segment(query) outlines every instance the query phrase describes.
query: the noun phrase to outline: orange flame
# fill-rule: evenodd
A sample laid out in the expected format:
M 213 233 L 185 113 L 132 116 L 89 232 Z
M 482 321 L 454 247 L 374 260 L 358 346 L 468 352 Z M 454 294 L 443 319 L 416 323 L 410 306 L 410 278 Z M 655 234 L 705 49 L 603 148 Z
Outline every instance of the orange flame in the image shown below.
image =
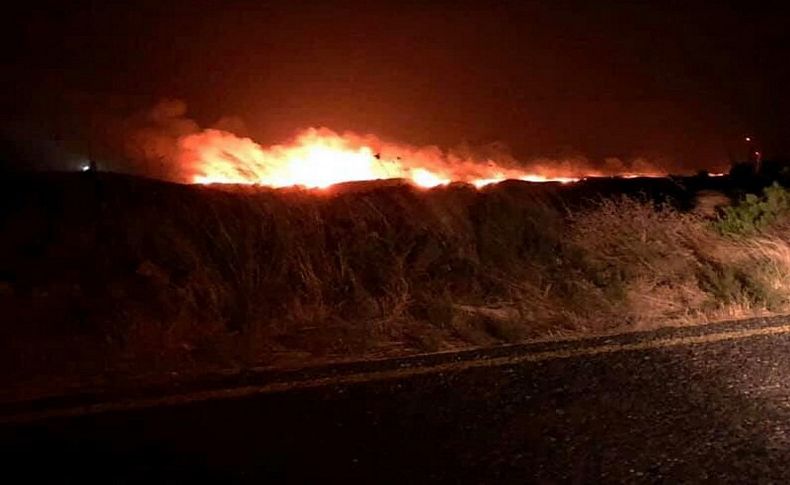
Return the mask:
M 401 178 L 426 188 L 457 182 L 469 183 L 479 188 L 509 179 L 537 182 L 551 182 L 568 183 L 576 181 L 585 176 L 599 176 L 600 172 L 571 173 L 567 165 L 559 168 L 543 165 L 528 171 L 503 165 L 492 160 L 482 160 L 445 153 L 435 147 L 414 147 L 386 143 L 373 136 L 364 137 L 352 134 L 340 135 L 328 129 L 309 129 L 301 132 L 289 143 L 264 148 L 248 138 L 241 138 L 231 133 L 218 130 L 207 130 L 182 137 L 179 141 L 179 165 L 185 172 L 183 178 L 192 183 L 203 184 L 254 184 L 275 187 L 302 186 L 310 188 L 323 188 L 342 182 Z

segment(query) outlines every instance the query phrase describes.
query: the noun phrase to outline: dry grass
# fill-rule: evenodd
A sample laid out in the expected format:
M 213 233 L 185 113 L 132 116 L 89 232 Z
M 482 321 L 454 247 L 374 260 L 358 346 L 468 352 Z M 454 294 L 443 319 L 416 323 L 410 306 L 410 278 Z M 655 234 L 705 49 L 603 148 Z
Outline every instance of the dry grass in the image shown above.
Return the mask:
M 668 206 L 624 198 L 604 200 L 594 209 L 574 214 L 571 218 L 574 243 L 583 250 L 591 275 L 607 289 L 611 300 L 619 292 L 622 299 L 616 311 L 635 326 L 682 324 L 786 311 L 789 303 L 790 247 L 787 240 L 790 230 L 774 226 L 767 232 L 736 238 L 721 235 L 709 222 L 707 217 L 696 212 L 684 213 Z
M 571 240 L 583 255 L 586 276 L 600 288 L 601 297 L 612 304 L 611 311 L 635 325 L 640 326 L 651 321 L 683 318 L 699 310 L 705 301 L 705 294 L 699 287 L 697 276 L 701 265 L 698 249 L 712 244 L 713 235 L 696 216 L 682 213 L 666 205 L 658 206 L 626 197 L 618 199 L 606 199 L 592 209 L 574 214 L 571 218 Z M 610 319 L 616 315 L 600 315 Z
M 283 358 L 328 358 L 449 349 L 520 341 L 529 338 L 661 325 L 678 325 L 787 310 L 790 299 L 790 229 L 778 222 L 750 236 L 735 237 L 717 232 L 709 217 L 633 197 L 613 197 L 567 207 L 557 188 L 507 184 L 480 191 L 462 185 L 426 191 L 400 184 L 353 186 L 325 194 L 292 190 L 223 190 L 178 186 L 128 179 L 109 179 L 98 184 L 80 179 L 74 188 L 60 182 L 36 192 L 27 191 L 17 209 L 4 214 L 4 226 L 12 236 L 0 242 L 0 310 L 15 317 L 15 326 L 4 328 L 6 341 L 60 340 L 60 335 L 80 335 L 80 349 L 62 345 L 63 355 L 51 355 L 52 362 L 88 355 L 106 367 L 131 369 L 275 364 Z

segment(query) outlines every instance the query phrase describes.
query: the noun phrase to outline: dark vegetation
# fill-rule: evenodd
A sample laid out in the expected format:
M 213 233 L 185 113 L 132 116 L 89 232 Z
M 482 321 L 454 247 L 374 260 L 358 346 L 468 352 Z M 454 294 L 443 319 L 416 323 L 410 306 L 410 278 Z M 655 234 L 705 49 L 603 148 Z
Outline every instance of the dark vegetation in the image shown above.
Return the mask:
M 396 181 L 348 184 L 321 191 L 186 186 L 118 175 L 89 173 L 5 176 L 0 187 L 0 329 L 5 382 L 32 388 L 54 382 L 106 383 L 108 378 L 302 364 L 315 361 L 380 356 L 513 342 L 530 338 L 668 324 L 681 324 L 784 309 L 790 295 L 786 277 L 790 271 L 790 237 L 784 220 L 789 208 L 787 192 L 778 185 L 761 192 L 770 179 L 703 176 L 660 179 L 596 179 L 569 185 L 507 182 L 479 190 L 462 184 L 425 191 Z M 725 194 L 742 203 L 705 214 L 692 211 L 710 190 Z

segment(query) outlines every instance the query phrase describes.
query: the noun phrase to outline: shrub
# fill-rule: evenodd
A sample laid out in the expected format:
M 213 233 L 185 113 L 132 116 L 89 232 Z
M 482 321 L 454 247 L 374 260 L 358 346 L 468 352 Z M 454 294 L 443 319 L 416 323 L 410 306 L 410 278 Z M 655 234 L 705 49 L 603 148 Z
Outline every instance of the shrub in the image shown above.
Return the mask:
M 571 218 L 570 239 L 579 250 L 578 263 L 583 271 L 583 276 L 595 285 L 614 313 L 610 318 L 641 320 L 672 317 L 699 305 L 700 300 L 696 276 L 700 264 L 696 249 L 709 238 L 702 220 L 690 214 L 682 213 L 666 204 L 659 204 L 627 197 L 615 199 L 604 199 L 591 209 L 573 214 Z
M 729 235 L 746 235 L 755 233 L 784 218 L 790 213 L 790 192 L 776 183 L 772 185 L 764 189 L 762 196 L 748 193 L 741 202 L 734 206 L 724 207 L 721 217 L 714 223 L 714 227 L 722 234 Z

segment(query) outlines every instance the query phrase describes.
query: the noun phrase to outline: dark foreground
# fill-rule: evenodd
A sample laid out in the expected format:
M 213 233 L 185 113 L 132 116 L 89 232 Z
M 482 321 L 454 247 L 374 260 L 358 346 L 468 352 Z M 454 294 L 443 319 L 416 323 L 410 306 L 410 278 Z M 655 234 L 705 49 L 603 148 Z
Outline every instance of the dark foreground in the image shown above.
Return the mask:
M 540 357 L 534 362 L 457 370 L 357 384 L 342 384 L 241 398 L 187 403 L 182 405 L 4 425 L 0 432 L 1 453 L 5 477 L 19 472 L 26 482 L 83 483 L 87 480 L 109 483 L 184 482 L 207 479 L 219 482 L 496 482 L 675 482 L 679 481 L 790 482 L 790 334 L 785 321 L 757 321 L 739 326 L 717 326 L 582 342 L 563 347 L 579 354 L 567 358 Z M 616 350 L 618 346 L 661 339 L 773 327 L 771 333 L 652 348 Z M 521 355 L 548 349 L 544 347 L 512 350 Z

